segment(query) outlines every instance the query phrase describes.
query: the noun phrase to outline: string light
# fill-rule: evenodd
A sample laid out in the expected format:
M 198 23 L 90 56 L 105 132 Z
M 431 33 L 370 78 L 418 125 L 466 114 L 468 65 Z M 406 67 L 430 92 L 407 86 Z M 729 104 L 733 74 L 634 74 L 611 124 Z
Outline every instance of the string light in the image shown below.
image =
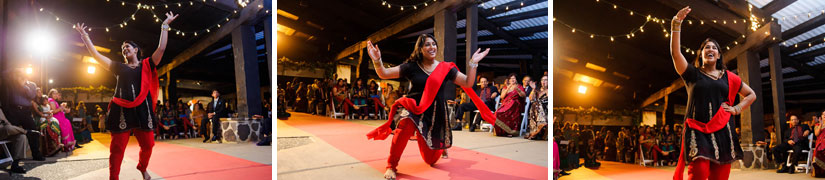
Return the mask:
M 151 12 L 156 22 L 160 22 L 160 20 L 155 12 L 153 11 L 156 6 L 160 6 L 161 4 L 153 5 L 146 4 L 140 3 L 133 3 L 120 0 L 121 6 L 132 5 L 136 7 L 135 11 L 130 15 L 125 18 L 119 23 L 115 25 L 92 27 L 88 27 L 87 31 L 93 31 L 94 29 L 98 29 L 105 30 L 105 32 L 110 32 L 110 28 L 115 28 L 117 27 L 124 28 L 128 25 L 129 21 L 137 20 L 135 16 L 140 10 L 144 9 Z M 211 32 L 211 29 L 215 27 L 221 28 L 221 24 L 217 23 L 201 30 L 187 31 L 183 31 L 176 29 L 172 28 L 176 33 L 180 33 L 181 35 L 185 36 L 186 33 L 192 33 L 189 35 L 194 35 L 196 36 L 204 32 L 207 33 Z M 40 12 L 45 13 L 53 16 L 56 21 L 62 22 L 67 24 L 71 24 L 72 28 L 76 28 L 75 22 L 69 22 L 62 19 L 53 12 L 41 7 L 36 9 Z M 229 21 L 230 14 L 225 17 L 225 21 Z M 183 4 L 178 1 L 178 7 L 183 6 Z M 189 5 L 191 6 L 195 4 L 191 1 L 190 1 Z M 168 4 L 162 4 L 166 8 L 168 8 Z M 259 4 L 258 8 L 263 8 L 263 6 Z M 216 0 L 212 1 L 216 3 Z M 232 10 L 236 12 L 238 10 Z M 269 10 L 266 10 L 267 14 Z M 105 1 L 110 2 L 110 0 Z M 201 1 L 206 2 L 206 0 Z

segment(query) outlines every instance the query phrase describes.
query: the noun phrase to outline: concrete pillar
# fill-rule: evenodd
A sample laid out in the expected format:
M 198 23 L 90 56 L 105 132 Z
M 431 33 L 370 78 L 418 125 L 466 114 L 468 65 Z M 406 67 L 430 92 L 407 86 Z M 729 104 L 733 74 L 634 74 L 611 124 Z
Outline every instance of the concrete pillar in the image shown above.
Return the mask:
M 258 71 L 258 67 L 254 27 L 250 25 L 241 25 L 231 33 L 235 67 L 236 91 L 237 97 L 236 112 L 239 118 L 248 118 L 255 114 L 262 115 L 263 111 L 261 106 L 260 87 L 260 80 Z
M 456 13 L 447 9 L 445 9 L 436 13 L 434 23 L 434 35 L 438 44 L 438 50 L 436 60 L 439 60 L 447 62 L 456 62 L 456 37 L 457 33 L 456 24 Z M 449 100 L 455 99 L 455 84 L 449 83 L 444 86 L 445 98 Z
M 773 109 L 774 114 L 773 114 L 775 133 L 781 137 L 782 134 L 781 127 L 784 127 L 785 121 L 785 114 L 786 110 L 785 106 L 783 78 L 782 70 L 780 49 L 778 44 L 768 47 L 769 54 L 769 64 L 770 70 L 769 70 L 771 81 Z M 764 100 L 757 99 L 757 101 L 762 101 Z M 758 99 L 761 96 L 757 96 Z
M 741 127 L 740 131 L 741 135 L 740 140 L 740 144 L 752 144 L 759 140 L 764 140 L 764 134 L 762 130 L 764 126 L 763 105 L 762 101 L 757 100 L 748 108 L 743 109 L 740 115 L 741 119 Z M 740 54 L 737 58 L 738 73 L 741 78 L 743 83 L 751 87 L 756 94 L 757 97 L 761 97 L 761 85 L 762 87 L 760 68 L 758 56 L 757 52 L 747 51 L 746 53 Z

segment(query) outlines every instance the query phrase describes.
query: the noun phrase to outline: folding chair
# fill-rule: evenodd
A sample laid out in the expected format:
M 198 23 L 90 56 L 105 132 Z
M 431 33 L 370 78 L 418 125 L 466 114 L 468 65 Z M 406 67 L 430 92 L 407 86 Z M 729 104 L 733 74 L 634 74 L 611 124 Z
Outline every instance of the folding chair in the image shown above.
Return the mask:
M 524 133 L 526 133 L 528 125 L 528 118 L 530 105 L 530 101 L 529 97 L 525 100 L 526 104 L 524 109 L 525 109 L 521 116 L 523 116 L 519 132 L 519 136 L 521 137 Z
M 806 153 L 807 154 L 806 159 L 806 164 L 802 165 L 797 165 L 795 169 L 792 170 L 795 171 L 803 169 L 804 169 L 806 174 L 810 172 L 811 167 L 812 153 L 809 151 L 813 149 L 813 133 L 810 133 L 808 137 L 809 142 L 808 143 L 808 150 L 802 150 L 802 153 Z M 790 166 L 791 165 L 790 160 L 791 156 L 789 155 L 786 161 L 786 166 Z M 786 152 L 790 153 L 793 153 L 793 150 L 789 150 Z
M 481 123 L 479 127 L 482 131 L 486 128 L 487 128 L 489 132 L 493 133 L 493 125 L 486 122 L 487 121 L 481 120 L 480 120 L 481 122 L 479 123 Z M 494 113 L 495 113 L 499 106 L 500 98 L 500 96 L 499 96 L 495 98 L 495 108 L 491 111 Z M 473 119 L 474 123 L 477 120 L 479 120 L 479 110 L 474 110 L 473 112 L 477 113 L 476 114 Z
M 0 164 L 3 164 L 8 162 L 12 162 L 13 160 L 12 156 L 9 151 L 7 143 L 9 143 L 9 141 L 0 141 L 0 146 L 1 144 L 4 150 L 3 153 L 5 154 L 6 158 L 0 159 Z
M 645 165 L 649 163 L 653 165 L 651 166 L 656 166 L 657 161 L 656 163 L 654 160 L 651 160 L 645 159 L 645 152 L 641 144 L 640 142 L 639 146 L 640 160 L 640 165 L 647 167 Z

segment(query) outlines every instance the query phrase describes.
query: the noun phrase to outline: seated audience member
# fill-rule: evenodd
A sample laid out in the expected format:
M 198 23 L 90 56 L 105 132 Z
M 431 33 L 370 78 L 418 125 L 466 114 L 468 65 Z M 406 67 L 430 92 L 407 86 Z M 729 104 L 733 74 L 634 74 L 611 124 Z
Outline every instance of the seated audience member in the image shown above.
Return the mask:
M 20 165 L 21 160 L 25 157 L 26 153 L 26 146 L 28 146 L 28 142 L 26 136 L 27 131 L 19 127 L 11 125 L 11 124 L 6 117 L 1 108 L 0 111 L 0 140 L 9 141 L 8 145 L 8 149 L 11 154 L 13 160 L 10 169 L 7 171 L 14 173 L 26 173 L 26 170 L 22 167 Z
M 785 134 L 787 138 L 785 139 L 773 149 L 774 155 L 774 159 L 778 164 L 779 169 L 776 173 L 788 173 L 792 174 L 795 173 L 795 167 L 799 160 L 802 160 L 802 150 L 808 150 L 808 136 L 811 132 L 808 126 L 800 123 L 800 121 L 796 115 L 790 115 L 789 127 Z M 790 157 L 790 166 L 786 166 L 784 160 L 788 157 Z M 793 153 L 788 153 L 787 150 L 793 150 Z

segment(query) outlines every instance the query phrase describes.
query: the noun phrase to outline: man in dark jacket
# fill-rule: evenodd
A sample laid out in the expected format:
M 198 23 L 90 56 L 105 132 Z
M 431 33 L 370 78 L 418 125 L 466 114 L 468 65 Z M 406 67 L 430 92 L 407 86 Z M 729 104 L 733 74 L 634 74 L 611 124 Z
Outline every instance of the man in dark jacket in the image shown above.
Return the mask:
M 775 161 L 779 163 L 780 168 L 776 173 L 788 173 L 793 174 L 795 170 L 795 166 L 802 156 L 801 157 L 802 150 L 808 150 L 808 136 L 811 132 L 808 126 L 800 123 L 800 121 L 796 115 L 791 115 L 790 117 L 788 130 L 785 133 L 783 141 L 773 149 Z M 790 159 L 791 165 L 786 167 L 784 161 L 789 156 L 792 158 Z M 793 150 L 793 153 L 788 153 L 787 150 Z
M 221 129 L 220 118 L 224 117 L 228 117 L 228 111 L 226 107 L 226 101 L 220 98 L 220 92 L 216 89 L 212 91 L 213 101 L 209 103 L 207 109 L 208 117 L 212 122 L 212 131 L 213 135 L 211 141 L 217 141 L 222 144 L 222 134 Z M 204 142 L 208 141 L 205 138 Z

